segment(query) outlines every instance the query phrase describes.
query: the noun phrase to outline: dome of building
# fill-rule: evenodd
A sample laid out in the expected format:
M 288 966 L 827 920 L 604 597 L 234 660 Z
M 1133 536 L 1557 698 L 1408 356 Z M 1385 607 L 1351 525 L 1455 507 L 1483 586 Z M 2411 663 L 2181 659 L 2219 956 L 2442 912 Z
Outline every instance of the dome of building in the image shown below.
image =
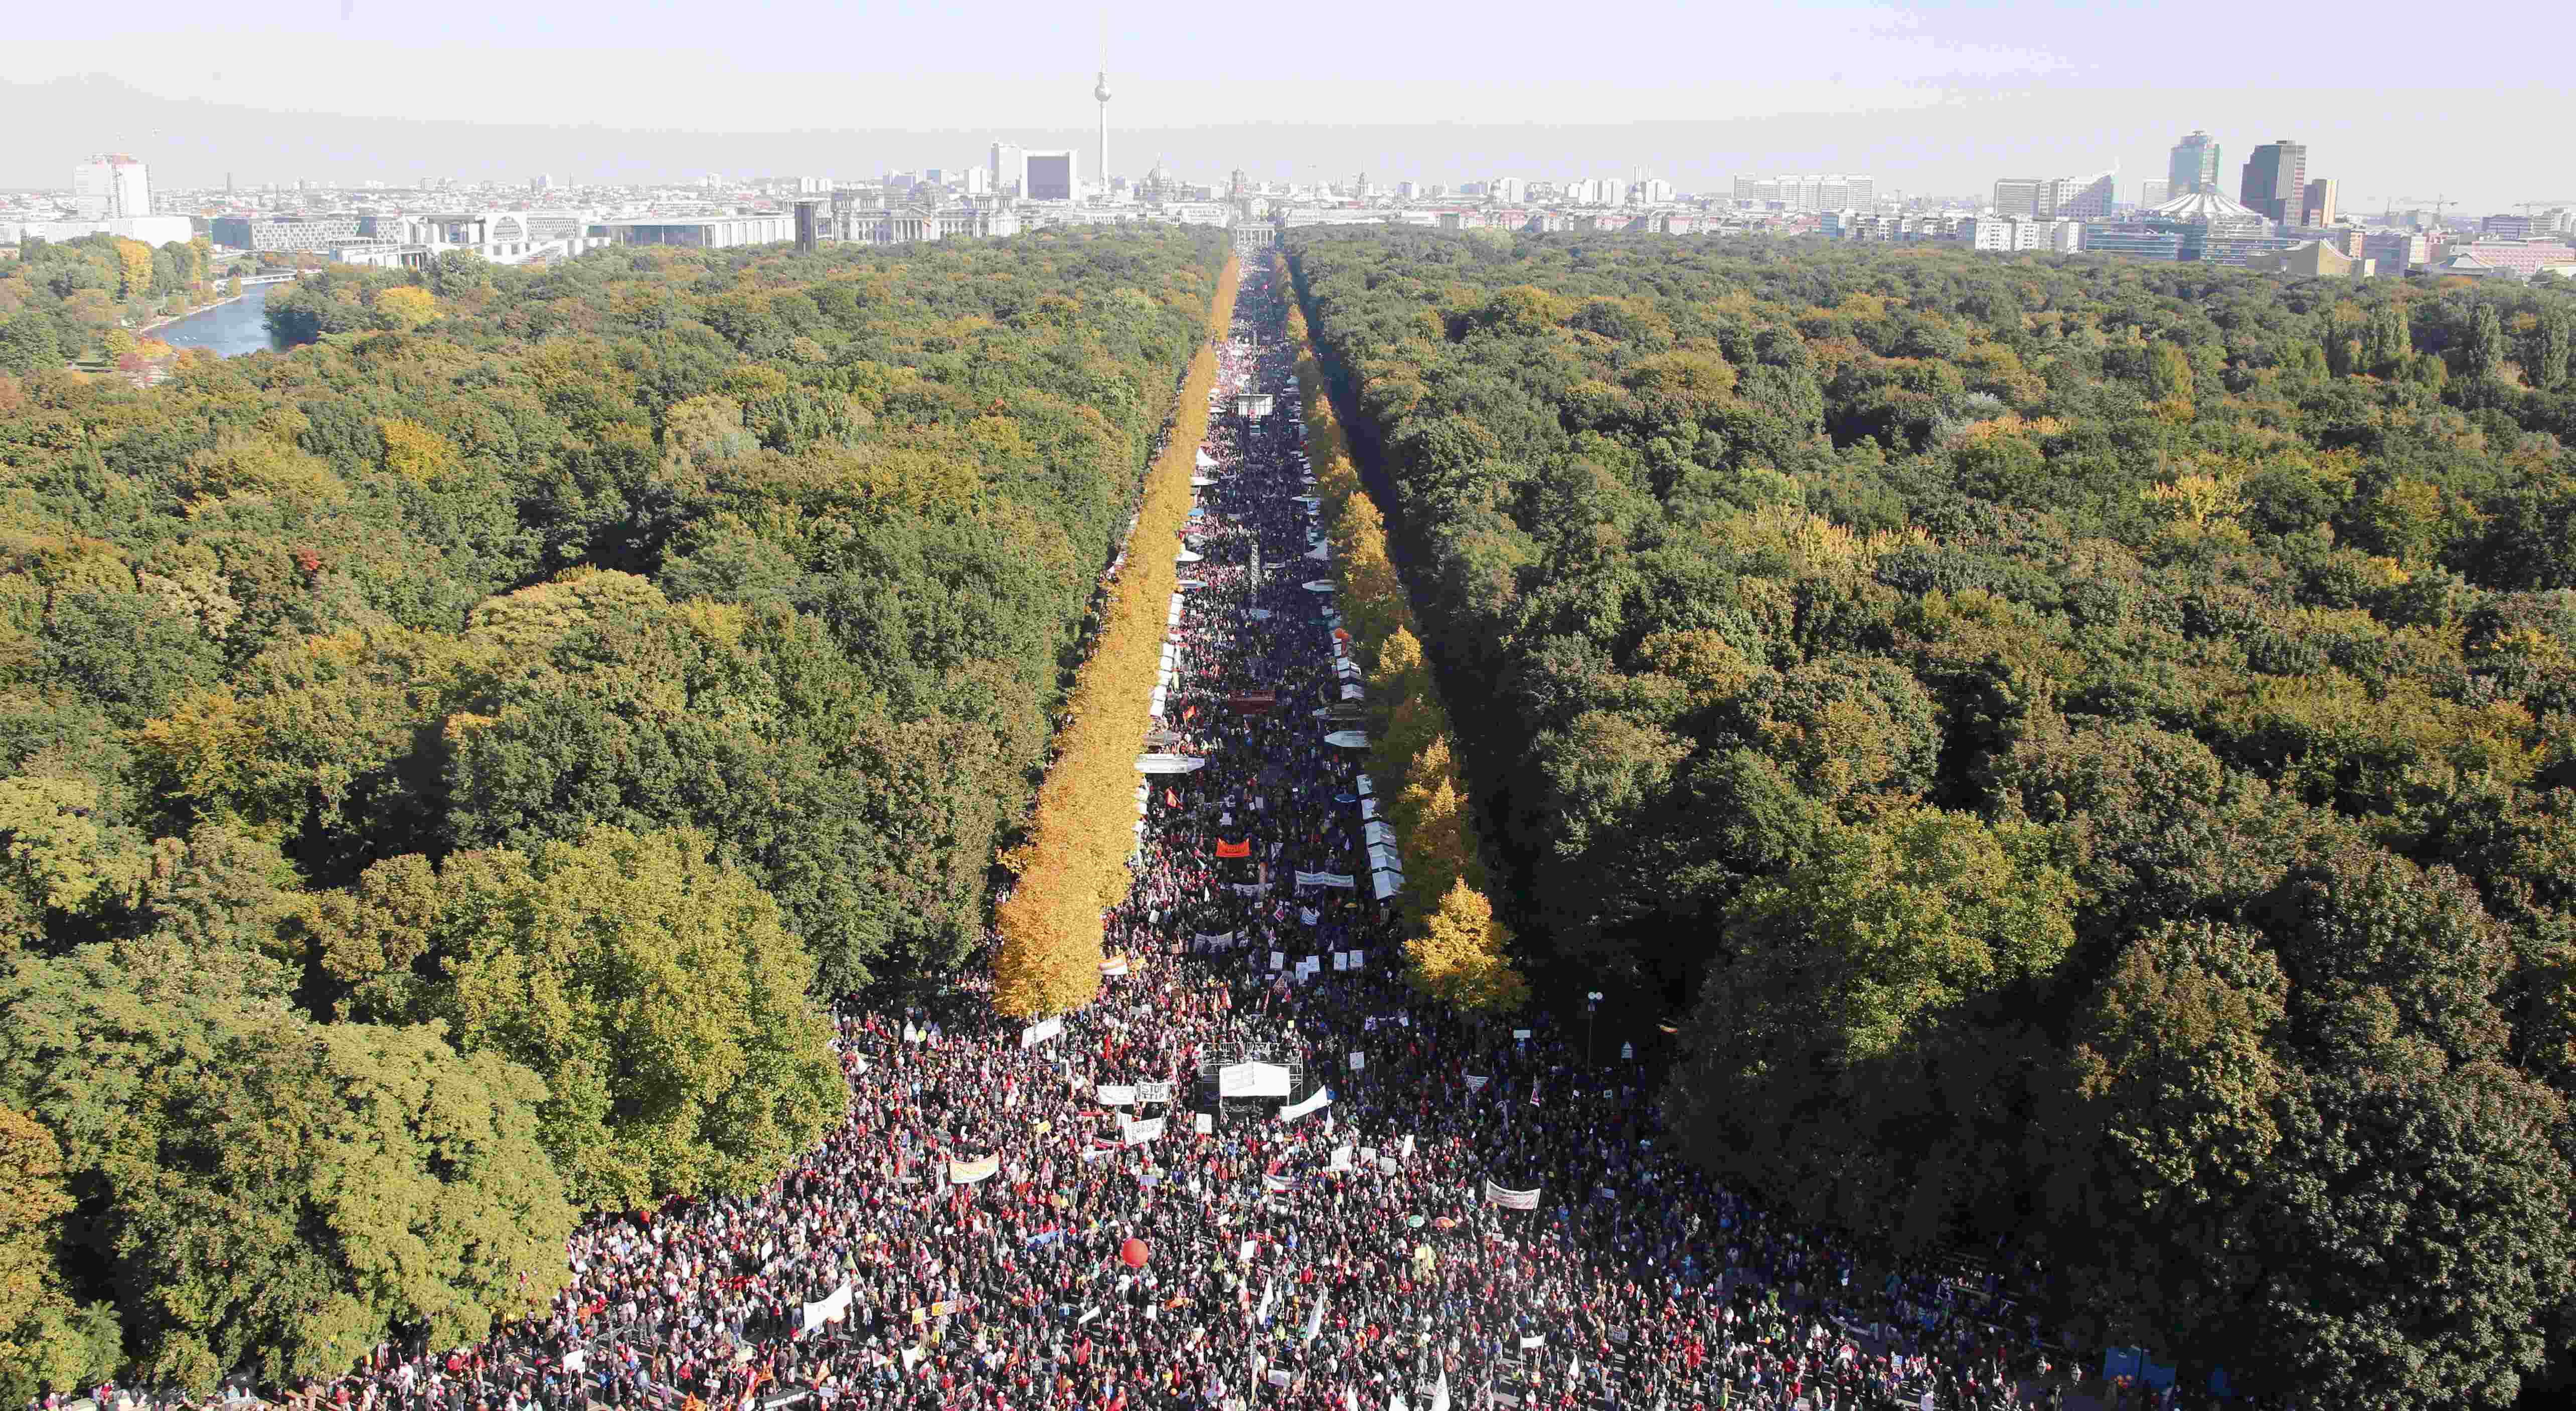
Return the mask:
M 2149 214 L 2152 219 L 2180 224 L 2201 226 L 2214 233 L 2261 235 L 2268 229 L 2269 222 L 2263 215 L 2216 192 L 2202 191 L 2183 195 L 2155 207 Z

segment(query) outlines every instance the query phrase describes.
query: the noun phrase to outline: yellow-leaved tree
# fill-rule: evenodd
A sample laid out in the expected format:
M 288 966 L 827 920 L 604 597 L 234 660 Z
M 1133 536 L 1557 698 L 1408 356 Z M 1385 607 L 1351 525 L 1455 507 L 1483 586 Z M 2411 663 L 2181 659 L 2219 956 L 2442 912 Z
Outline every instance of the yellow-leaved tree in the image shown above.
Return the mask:
M 1424 919 L 1420 935 L 1407 943 L 1407 971 L 1413 985 L 1461 1010 L 1506 1014 L 1522 1007 L 1528 999 L 1528 984 L 1510 961 L 1508 930 L 1496 919 L 1489 898 L 1461 880 L 1453 883 L 1434 910 Z
M 397 330 L 410 331 L 429 323 L 439 316 L 436 298 L 426 289 L 409 286 L 401 286 L 383 290 L 376 298 L 376 311 Z
M 1126 561 L 1108 595 L 1099 636 L 1068 697 L 1052 763 L 1038 794 L 1026 842 L 1002 858 L 1018 875 L 1011 895 L 996 908 L 995 1005 L 1005 1013 L 1030 1019 L 1075 1009 L 1097 997 L 1103 949 L 1103 913 L 1124 899 L 1133 879 L 1126 862 L 1134 834 L 1135 759 L 1159 667 L 1168 605 L 1177 588 L 1176 550 L 1191 506 L 1195 453 L 1205 437 L 1216 364 L 1212 344 L 1203 344 L 1183 380 L 1165 449 L 1149 470 Z M 1208 316 L 1211 335 L 1229 329 L 1240 271 L 1230 258 L 1219 278 Z

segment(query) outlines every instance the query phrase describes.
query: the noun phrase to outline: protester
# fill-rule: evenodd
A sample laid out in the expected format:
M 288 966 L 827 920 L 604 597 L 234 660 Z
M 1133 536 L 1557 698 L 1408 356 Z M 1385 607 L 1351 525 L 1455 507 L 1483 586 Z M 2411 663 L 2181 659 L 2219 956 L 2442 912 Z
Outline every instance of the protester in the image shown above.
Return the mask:
M 346 1379 L 283 1392 L 371 1411 L 744 1407 L 808 1396 L 821 1407 L 954 1411 L 1262 1406 L 1328 1411 L 1454 1405 L 1825 1408 L 2012 1405 L 2036 1369 L 2033 1337 L 2008 1334 L 2000 1274 L 1968 1286 L 1930 1270 L 1864 1273 L 1854 1254 L 1718 1190 L 1670 1155 L 1633 1062 L 1587 1067 L 1547 1016 L 1473 1023 L 1422 1002 L 1401 983 L 1399 944 L 1366 847 L 1376 800 L 1357 751 L 1326 742 L 1355 669 L 1337 665 L 1329 563 L 1321 561 L 1281 291 L 1261 270 L 1247 273 L 1222 363 L 1209 480 L 1190 525 L 1170 685 L 1148 749 L 1203 764 L 1146 776 L 1134 889 L 1107 922 L 1126 969 L 1051 1035 L 999 1019 L 973 980 L 950 1002 L 905 1014 L 843 1013 L 837 1039 L 854 1098 L 847 1122 L 764 1191 L 592 1222 L 570 1242 L 571 1284 L 546 1312 L 468 1349 L 380 1346 Z M 1281 1060 L 1298 1086 L 1289 1098 L 1221 1099 L 1218 1068 L 1250 1058 Z M 1233 395 L 1256 387 L 1277 398 L 1265 420 L 1231 416 Z

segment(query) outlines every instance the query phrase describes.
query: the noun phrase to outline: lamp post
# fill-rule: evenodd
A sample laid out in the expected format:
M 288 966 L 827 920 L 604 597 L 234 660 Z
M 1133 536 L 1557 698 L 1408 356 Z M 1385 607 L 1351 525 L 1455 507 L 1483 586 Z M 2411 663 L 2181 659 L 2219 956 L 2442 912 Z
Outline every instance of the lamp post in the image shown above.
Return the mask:
M 1594 1060 L 1594 1048 L 1593 1039 L 1595 1019 L 1598 1004 L 1603 997 L 1600 991 L 1588 991 L 1587 996 L 1587 1035 L 1586 1058 L 1587 1067 L 1591 1066 Z

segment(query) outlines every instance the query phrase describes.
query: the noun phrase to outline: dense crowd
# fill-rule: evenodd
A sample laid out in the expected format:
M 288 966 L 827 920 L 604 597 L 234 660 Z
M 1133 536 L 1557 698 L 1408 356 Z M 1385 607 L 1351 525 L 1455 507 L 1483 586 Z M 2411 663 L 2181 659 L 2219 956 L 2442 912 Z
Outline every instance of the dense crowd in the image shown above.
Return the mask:
M 572 1283 L 546 1314 L 465 1350 L 382 1347 L 348 1378 L 306 1394 L 365 1410 L 516 1411 L 530 1407 L 748 1407 L 808 1397 L 821 1406 L 950 1411 L 1227 1406 L 1789 1407 L 1996 1406 L 2063 1396 L 2063 1378 L 1993 1276 L 1961 1278 L 1957 1269 L 1890 1272 L 1713 1188 L 1666 1153 L 1635 1063 L 1591 1056 L 1550 1016 L 1472 1023 L 1418 1002 L 1400 980 L 1399 950 L 1369 851 L 1375 800 L 1358 751 L 1328 742 L 1354 690 L 1320 554 L 1279 290 L 1257 271 L 1246 279 L 1217 397 L 1255 388 L 1277 397 L 1268 418 L 1217 417 L 1186 548 L 1169 683 L 1147 747 L 1198 766 L 1141 777 L 1137 888 L 1109 920 L 1116 950 L 1102 998 L 1049 1032 L 1002 1021 L 971 987 L 923 1011 L 843 1015 L 837 1040 L 855 1098 L 847 1123 L 764 1191 L 591 1224 L 571 1244 Z M 1249 1055 L 1283 1058 L 1296 1085 L 1289 1098 L 1219 1098 L 1214 1070 Z

